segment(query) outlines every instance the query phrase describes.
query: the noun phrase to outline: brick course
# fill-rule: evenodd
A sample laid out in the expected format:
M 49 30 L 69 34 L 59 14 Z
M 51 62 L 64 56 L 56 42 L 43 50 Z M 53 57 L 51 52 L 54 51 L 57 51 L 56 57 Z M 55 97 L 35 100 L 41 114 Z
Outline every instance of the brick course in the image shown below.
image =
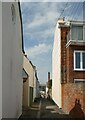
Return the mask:
M 85 46 L 69 46 L 67 49 L 67 81 L 70 82 L 74 82 L 74 79 L 85 79 L 85 71 L 74 71 L 74 58 L 73 53 L 74 55 L 74 50 L 85 50 Z
M 62 77 L 61 75 L 62 80 L 61 81 L 62 83 L 67 81 L 66 76 L 67 78 L 66 69 L 66 64 L 67 58 L 66 53 L 67 55 L 66 50 L 66 41 L 67 43 L 66 37 L 67 33 L 69 30 L 69 28 L 67 27 L 63 28 L 61 28 L 61 73 Z
M 81 108 L 85 114 L 85 98 L 84 100 L 85 96 L 85 83 L 74 83 L 76 84 L 72 83 L 68 83 L 66 84 L 62 84 L 62 99 L 63 97 L 62 102 L 62 109 L 63 109 L 65 113 L 69 113 L 73 108 L 75 105 L 75 100 L 78 99 L 80 100 Z
M 85 46 L 71 45 L 66 48 L 66 45 L 67 41 L 66 36 L 69 30 L 69 28 L 68 27 L 65 27 L 61 28 L 61 81 L 62 85 L 61 83 L 62 87 L 62 109 L 67 113 L 69 113 L 75 105 L 75 100 L 78 99 L 80 100 L 81 107 L 81 111 L 82 109 L 85 114 L 85 103 L 84 99 L 85 95 L 85 84 L 81 83 L 74 83 L 74 79 L 85 79 L 85 71 L 74 71 L 74 50 L 85 50 Z

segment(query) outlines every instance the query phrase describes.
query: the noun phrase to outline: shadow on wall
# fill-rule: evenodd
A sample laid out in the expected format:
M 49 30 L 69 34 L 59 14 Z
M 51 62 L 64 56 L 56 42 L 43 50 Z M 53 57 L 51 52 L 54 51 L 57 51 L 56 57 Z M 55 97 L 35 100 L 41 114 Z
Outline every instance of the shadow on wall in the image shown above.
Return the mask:
M 75 105 L 71 110 L 69 113 L 70 116 L 74 118 L 84 118 L 84 116 L 85 118 L 84 113 L 81 108 L 80 100 L 78 99 L 75 100 Z

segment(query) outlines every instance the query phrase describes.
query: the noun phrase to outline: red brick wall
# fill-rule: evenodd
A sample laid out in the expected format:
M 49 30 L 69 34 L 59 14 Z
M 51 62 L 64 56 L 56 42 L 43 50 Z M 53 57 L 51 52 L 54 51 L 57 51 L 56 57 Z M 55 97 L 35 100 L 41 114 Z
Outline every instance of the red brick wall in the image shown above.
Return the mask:
M 85 46 L 69 46 L 67 49 L 67 65 L 66 63 L 67 67 L 67 72 L 66 70 L 67 74 L 67 82 L 73 82 L 75 78 L 76 79 L 85 79 L 85 71 L 74 71 L 74 56 L 73 56 L 74 54 L 74 50 L 85 50 Z
M 69 113 L 75 105 L 75 100 L 78 99 L 80 100 L 81 108 L 85 114 L 85 84 L 81 83 L 82 84 L 78 83 L 73 84 L 75 83 L 68 83 L 66 84 L 62 84 L 62 99 L 63 97 L 62 102 L 62 109 L 63 109 L 65 113 Z
M 84 106 L 85 108 L 85 102 L 84 100 L 85 96 L 84 92 L 85 92 L 84 86 L 85 84 L 81 83 L 73 83 L 74 81 L 74 79 L 85 79 L 85 71 L 74 71 L 74 50 L 85 50 L 85 46 L 83 46 L 71 45 L 66 48 L 66 42 L 67 44 L 66 35 L 69 30 L 69 28 L 61 28 L 61 76 L 62 74 L 61 79 L 61 83 L 65 83 L 63 84 L 62 85 L 62 106 L 63 110 L 67 113 L 69 113 L 75 105 L 75 100 L 78 99 L 80 100 L 81 107 L 85 113 L 85 111 Z
M 66 74 L 66 63 L 67 59 L 66 55 L 67 53 L 66 52 L 66 48 L 67 38 L 66 40 L 67 33 L 69 30 L 69 28 L 67 27 L 63 27 L 65 28 L 61 28 L 61 76 L 62 74 L 61 78 L 62 78 L 61 82 L 64 83 L 66 82 L 67 75 Z
M 66 37 L 69 30 L 69 28 L 68 27 L 64 27 L 62 28 L 61 29 L 61 82 L 63 83 L 70 82 L 74 82 L 74 79 L 85 79 L 85 71 L 74 71 L 74 55 L 73 57 L 74 53 L 74 50 L 85 50 L 85 46 L 83 46 L 71 45 L 66 48 L 67 38 L 68 37 Z

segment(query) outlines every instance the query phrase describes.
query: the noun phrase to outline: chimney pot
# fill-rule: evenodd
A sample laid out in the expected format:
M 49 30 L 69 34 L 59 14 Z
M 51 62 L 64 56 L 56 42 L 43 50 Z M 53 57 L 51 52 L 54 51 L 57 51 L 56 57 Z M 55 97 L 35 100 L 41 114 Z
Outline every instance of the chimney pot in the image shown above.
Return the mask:
M 48 82 L 50 79 L 50 72 L 48 72 Z

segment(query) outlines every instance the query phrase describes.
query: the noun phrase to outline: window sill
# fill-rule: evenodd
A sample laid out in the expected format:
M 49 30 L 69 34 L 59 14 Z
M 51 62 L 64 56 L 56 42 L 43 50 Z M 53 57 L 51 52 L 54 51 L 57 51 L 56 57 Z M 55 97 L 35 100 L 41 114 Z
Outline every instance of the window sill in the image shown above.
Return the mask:
M 82 46 L 80 45 L 84 46 L 85 45 L 85 41 L 83 40 L 69 40 L 66 45 L 66 48 L 71 45 L 75 45 Z
M 85 69 L 74 69 L 74 71 L 79 71 L 84 72 L 85 70 Z

